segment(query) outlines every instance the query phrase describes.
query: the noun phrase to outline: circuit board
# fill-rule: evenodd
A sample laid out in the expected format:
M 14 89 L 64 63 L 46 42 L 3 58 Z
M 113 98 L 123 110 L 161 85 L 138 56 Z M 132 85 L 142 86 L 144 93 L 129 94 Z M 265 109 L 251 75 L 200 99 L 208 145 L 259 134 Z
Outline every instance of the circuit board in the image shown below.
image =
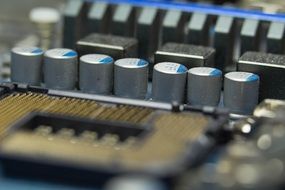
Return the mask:
M 285 111 L 285 3 L 281 0 L 268 1 L 264 0 L 200 0 L 193 1 L 179 0 L 63 0 L 57 1 L 37 0 L 26 0 L 22 2 L 3 0 L 0 5 L 0 189 L 68 189 L 129 190 L 250 189 L 284 189 L 285 164 L 284 147 L 285 125 L 284 117 Z

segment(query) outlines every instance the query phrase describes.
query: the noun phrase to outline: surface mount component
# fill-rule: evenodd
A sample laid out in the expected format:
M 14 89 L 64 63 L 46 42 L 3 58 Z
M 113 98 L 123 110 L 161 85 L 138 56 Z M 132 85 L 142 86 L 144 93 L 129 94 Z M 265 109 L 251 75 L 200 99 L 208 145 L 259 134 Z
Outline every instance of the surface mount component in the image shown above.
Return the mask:
M 211 66 L 209 67 L 214 66 L 215 52 L 214 48 L 201 46 L 175 43 L 167 43 L 159 49 L 155 54 L 155 63 L 164 62 L 174 62 L 182 64 L 188 68 L 189 69 L 194 67 Z
M 88 3 L 82 0 L 68 0 L 64 11 L 64 17 L 63 38 L 63 47 L 72 49 L 75 48 L 76 41 L 83 37 L 85 35 L 86 35 L 87 30 L 86 29 L 87 21 L 86 21 L 89 8 L 89 7 Z
M 174 102 L 183 103 L 184 101 L 185 90 L 186 86 L 187 68 L 183 65 L 177 63 L 169 62 L 163 62 L 155 65 L 153 71 L 152 95 L 152 99 L 155 101 L 168 102 Z
M 210 16 L 206 14 L 202 13 L 195 13 L 195 11 L 192 15 L 187 27 L 187 39 L 188 43 L 195 45 L 202 45 L 206 46 L 209 45 L 210 27 Z
M 242 26 L 241 31 L 240 37 L 241 41 L 241 55 L 248 51 L 257 51 L 260 49 L 261 33 L 261 24 L 259 20 L 249 19 L 245 19 Z
M 187 86 L 187 103 L 192 105 L 199 106 L 216 106 L 219 104 L 220 100 L 222 84 L 222 78 L 223 76 L 221 71 L 217 69 L 208 67 L 197 67 L 193 68 L 188 71 Z
M 160 10 L 155 8 L 149 7 L 143 7 L 137 21 L 136 38 L 138 39 L 139 43 L 139 52 L 140 58 L 142 58 L 148 60 L 153 54 L 157 49 L 159 44 L 159 34 L 161 22 L 161 14 Z
M 95 2 L 91 5 L 90 10 L 88 13 L 87 20 L 88 18 L 88 33 L 108 33 L 110 25 L 112 12 L 112 7 L 109 3 L 100 1 L 102 2 Z
M 285 99 L 285 55 L 272 54 L 253 52 L 248 52 L 241 56 L 238 62 L 238 71 L 252 72 L 258 74 L 260 77 L 261 82 L 260 83 L 260 101 L 267 98 L 278 99 Z
M 111 94 L 113 90 L 113 67 L 114 59 L 109 56 L 101 54 L 88 54 L 81 57 L 80 56 L 79 77 L 79 89 L 84 92 L 90 93 L 101 94 Z
M 148 69 L 149 63 L 146 61 L 141 59 L 133 58 L 123 58 L 125 59 L 120 59 L 115 62 L 114 69 L 114 93 L 116 96 L 129 98 L 140 99 L 145 99 L 147 91 L 148 79 Z
M 162 23 L 162 42 L 163 44 L 167 42 L 175 42 L 180 43 L 184 42 L 185 25 L 187 16 L 187 14 L 182 12 L 182 11 L 173 10 L 169 10 L 167 11 Z
M 138 43 L 136 39 L 128 37 L 124 37 L 105 34 L 99 34 L 95 33 L 89 35 L 82 39 L 77 42 L 77 49 L 80 55 L 99 53 L 108 55 L 112 57 L 116 60 L 117 59 L 128 57 L 136 57 L 137 55 L 137 48 Z
M 11 54 L 11 79 L 13 82 L 26 83 L 31 85 L 35 85 L 39 86 L 41 84 L 42 76 L 42 72 L 43 50 L 37 47 L 16 47 L 12 49 Z
M 236 24 L 235 19 L 234 17 L 224 16 L 219 16 L 216 23 L 214 30 L 214 47 L 216 50 L 215 67 L 221 70 L 221 71 L 225 71 L 226 67 L 230 66 L 233 62 L 233 55 L 234 45 L 236 30 Z
M 285 50 L 284 43 L 285 45 L 285 23 L 277 22 L 272 22 L 269 27 L 269 29 L 267 35 L 267 51 L 268 53 L 283 54 Z
M 44 55 L 44 66 L 43 64 L 44 80 L 45 86 L 48 88 L 66 90 L 74 90 L 76 87 L 78 72 L 78 60 L 77 53 L 74 51 L 70 49 L 58 48 L 54 49 L 51 49 L 46 51 Z
M 117 6 L 114 12 L 111 23 L 111 30 L 110 32 L 115 35 L 123 36 L 127 36 L 132 37 L 134 36 L 136 20 L 137 18 L 137 8 L 134 7 L 130 5 L 124 4 Z
M 225 75 L 224 84 L 224 94 L 223 98 L 224 102 L 224 106 L 229 109 L 230 109 L 231 112 L 238 114 L 246 114 L 250 115 L 251 114 L 258 103 L 259 89 L 259 85 L 260 79 L 258 75 L 252 73 L 244 72 L 230 72 Z

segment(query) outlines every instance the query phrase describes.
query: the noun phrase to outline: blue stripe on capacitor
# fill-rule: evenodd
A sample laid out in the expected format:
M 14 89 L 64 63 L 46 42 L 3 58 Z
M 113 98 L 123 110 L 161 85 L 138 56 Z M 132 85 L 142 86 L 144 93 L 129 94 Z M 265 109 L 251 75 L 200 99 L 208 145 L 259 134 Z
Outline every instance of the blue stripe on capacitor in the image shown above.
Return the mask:
M 108 64 L 113 62 L 113 58 L 112 58 L 108 56 L 109 57 L 106 57 L 100 60 L 99 62 L 102 64 Z
M 31 53 L 36 53 L 34 54 L 43 53 L 43 50 L 39 48 L 34 49 Z
M 253 74 L 249 76 L 246 80 L 247 81 L 258 81 L 259 80 L 259 76 L 255 74 Z
M 147 62 L 145 60 L 141 59 L 140 59 L 137 64 L 137 66 L 142 66 L 147 65 Z
M 221 71 L 217 69 L 213 69 L 210 73 L 210 76 L 221 76 L 222 74 L 222 72 Z
M 184 65 L 180 65 L 178 69 L 177 68 L 177 73 L 183 73 L 187 71 L 187 69 Z
M 77 56 L 77 53 L 74 51 L 70 51 L 66 53 L 62 56 L 68 57 L 72 57 Z

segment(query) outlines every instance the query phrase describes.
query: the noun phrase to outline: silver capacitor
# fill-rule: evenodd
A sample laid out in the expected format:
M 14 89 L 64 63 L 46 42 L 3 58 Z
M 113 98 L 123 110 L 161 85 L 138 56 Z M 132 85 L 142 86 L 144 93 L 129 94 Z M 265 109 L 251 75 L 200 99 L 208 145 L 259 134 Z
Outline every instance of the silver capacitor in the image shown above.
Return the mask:
M 106 55 L 100 54 L 88 54 L 81 57 L 80 56 L 79 77 L 79 87 L 81 91 L 89 93 L 100 94 L 110 94 L 112 93 L 113 85 L 113 65 L 114 61 L 112 57 Z
M 222 72 L 219 70 L 214 68 L 206 67 L 195 67 L 197 68 L 193 68 L 188 71 L 187 90 L 187 102 L 192 105 L 199 106 L 216 106 L 219 104 L 221 92 L 222 82 Z
M 129 98 L 140 99 L 145 99 L 147 91 L 148 79 L 148 62 L 142 59 L 132 58 L 123 58 L 125 59 L 120 59 L 115 62 L 114 67 L 114 93 L 116 96 Z
M 186 81 L 187 73 L 187 68 L 183 65 L 177 63 L 169 62 L 161 62 L 163 63 L 159 63 L 154 66 L 153 74 L 152 93 L 152 99 L 155 101 L 167 102 L 171 102 L 175 101 L 179 103 L 183 103 L 184 99 Z
M 42 68 L 42 64 L 43 50 L 37 47 L 14 47 L 11 52 L 11 78 L 12 82 L 16 82 L 25 83 L 30 85 L 34 85 L 38 86 L 41 84 Z
M 225 75 L 224 84 L 224 96 L 223 100 L 224 102 L 224 106 L 229 109 L 232 113 L 239 114 L 248 115 L 246 114 L 251 114 L 258 103 L 259 89 L 259 83 L 260 79 L 258 75 L 252 73 L 246 72 L 230 72 Z
M 74 90 L 76 86 L 77 78 L 77 66 L 78 68 L 77 59 L 77 54 L 74 50 L 61 48 L 57 48 L 55 49 L 51 49 L 45 52 L 44 57 L 44 78 L 45 86 L 48 88 L 63 90 Z

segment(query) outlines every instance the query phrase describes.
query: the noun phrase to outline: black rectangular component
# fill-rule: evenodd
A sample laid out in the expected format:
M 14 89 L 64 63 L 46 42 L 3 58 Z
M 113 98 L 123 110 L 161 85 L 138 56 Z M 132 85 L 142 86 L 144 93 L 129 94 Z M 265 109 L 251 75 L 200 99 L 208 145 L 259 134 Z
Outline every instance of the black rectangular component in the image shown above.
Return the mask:
M 270 53 L 283 54 L 285 50 L 284 43 L 285 45 L 285 23 L 273 22 L 270 25 L 269 30 L 267 36 L 267 52 Z
M 186 18 L 187 15 L 181 11 L 172 10 L 168 10 L 163 20 L 162 27 L 162 42 L 163 44 L 167 42 L 175 42 L 180 43 L 184 42 L 184 40 L 185 34 L 184 36 Z
M 155 8 L 149 7 L 143 7 L 137 21 L 137 23 L 136 36 L 139 42 L 139 52 L 140 58 L 146 59 L 148 60 L 153 54 L 157 49 L 159 44 L 159 34 L 161 22 L 161 14 L 160 10 Z
M 267 98 L 278 99 L 285 99 L 285 55 L 272 54 L 253 52 L 247 52 L 241 56 L 238 62 L 237 69 L 240 71 L 251 72 L 260 75 L 260 101 Z
M 215 50 L 214 48 L 208 47 L 193 45 L 174 43 L 167 43 L 160 49 L 155 53 L 155 63 L 164 62 L 176 62 L 184 65 L 189 69 L 194 67 L 198 67 L 207 66 L 212 67 L 214 66 Z
M 206 14 L 200 13 L 193 13 L 187 27 L 187 33 L 188 31 L 187 38 L 188 43 L 195 45 L 204 45 L 204 46 L 208 45 L 209 41 L 209 37 L 210 33 L 209 34 L 210 28 L 210 16 Z
M 96 53 L 106 54 L 114 58 L 114 59 L 118 59 L 128 57 L 137 57 L 137 47 L 138 43 L 136 39 L 134 38 L 117 36 L 105 34 L 101 34 L 93 33 L 95 34 L 91 34 L 77 42 L 77 49 L 80 55 L 82 55 Z
M 82 0 L 69 0 L 65 8 L 64 13 L 64 17 L 63 38 L 63 47 L 68 48 L 75 48 L 76 42 L 78 40 L 85 35 L 86 35 L 87 29 L 86 31 L 87 20 L 86 22 L 87 17 L 87 13 L 89 9 L 89 4 L 86 2 Z
M 241 40 L 241 55 L 248 51 L 257 51 L 259 50 L 261 33 L 261 24 L 259 20 L 249 19 L 245 19 L 244 23 L 243 23 L 240 36 Z
M 91 33 L 108 33 L 109 31 L 110 24 L 112 12 L 112 6 L 109 4 L 105 2 L 94 2 L 92 5 L 88 14 L 88 32 Z
M 134 36 L 135 27 L 135 23 L 137 18 L 137 9 L 134 7 L 130 5 L 126 5 L 124 4 L 122 5 L 118 5 L 115 10 L 112 18 L 111 25 L 111 30 L 110 32 L 115 35 L 124 36 L 130 36 L 130 37 Z
M 233 53 L 236 29 L 236 25 L 235 18 L 233 17 L 223 16 L 219 16 L 214 30 L 214 47 L 216 50 L 216 57 L 215 61 L 216 67 L 223 71 L 225 71 L 226 67 L 231 65 L 233 61 Z

